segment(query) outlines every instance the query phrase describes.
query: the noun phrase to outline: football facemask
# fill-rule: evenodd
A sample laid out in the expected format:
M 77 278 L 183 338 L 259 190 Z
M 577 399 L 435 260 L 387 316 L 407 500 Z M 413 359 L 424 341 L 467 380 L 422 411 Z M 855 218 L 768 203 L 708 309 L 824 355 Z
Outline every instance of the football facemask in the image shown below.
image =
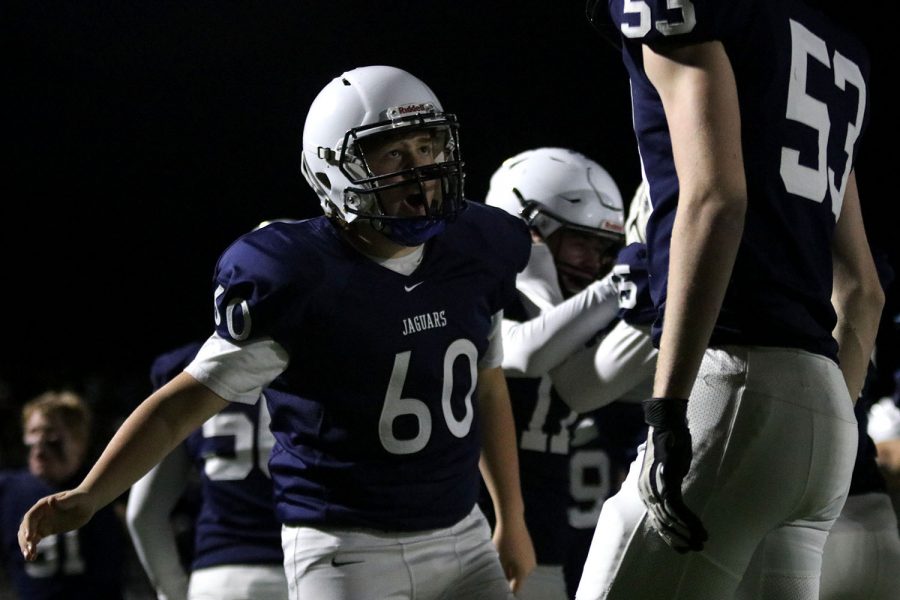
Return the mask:
M 374 228 L 401 245 L 415 246 L 442 232 L 448 221 L 452 221 L 463 207 L 463 164 L 460 158 L 456 121 L 452 115 L 430 114 L 405 117 L 406 123 L 384 122 L 352 129 L 345 136 L 337 165 L 349 183 L 344 190 L 344 211 L 361 219 L 368 219 Z

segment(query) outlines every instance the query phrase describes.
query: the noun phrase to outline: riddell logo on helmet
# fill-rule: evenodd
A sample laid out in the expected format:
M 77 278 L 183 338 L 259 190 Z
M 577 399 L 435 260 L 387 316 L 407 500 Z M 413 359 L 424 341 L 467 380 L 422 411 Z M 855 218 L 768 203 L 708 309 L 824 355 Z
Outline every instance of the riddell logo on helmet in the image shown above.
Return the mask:
M 397 106 L 388 108 L 386 111 L 386 117 L 390 119 L 396 119 L 411 115 L 416 115 L 424 113 L 432 113 L 435 109 L 434 103 L 424 102 L 422 103 L 416 103 Z
M 603 220 L 600 226 L 601 229 L 608 231 L 619 233 L 624 233 L 624 228 L 621 224 L 611 221 L 607 220 Z
M 427 111 L 428 107 L 424 104 L 418 103 L 420 104 L 412 104 L 396 107 L 400 115 L 423 112 Z

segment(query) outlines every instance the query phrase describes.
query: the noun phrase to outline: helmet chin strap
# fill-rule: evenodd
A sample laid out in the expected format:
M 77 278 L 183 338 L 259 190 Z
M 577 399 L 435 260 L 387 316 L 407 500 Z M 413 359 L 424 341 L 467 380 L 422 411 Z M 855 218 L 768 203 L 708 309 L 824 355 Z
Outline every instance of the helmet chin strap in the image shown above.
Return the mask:
M 412 247 L 418 246 L 444 231 L 446 227 L 446 219 L 439 217 L 420 217 L 407 219 L 399 218 L 384 219 L 372 216 L 369 220 L 374 229 L 395 243 L 403 246 Z M 383 213 L 382 203 L 377 190 L 373 193 L 380 211 Z M 424 194 L 419 193 L 422 198 L 424 203 Z
M 393 242 L 402 246 L 413 247 L 421 245 L 433 237 L 442 233 L 446 229 L 447 219 L 414 218 L 410 219 L 393 219 L 389 221 L 377 218 L 366 218 L 361 220 L 365 220 L 373 230 L 381 234 Z
M 387 224 L 381 221 L 379 231 L 391 240 L 401 245 L 411 247 L 418 246 L 444 231 L 446 227 L 446 220 L 442 219 L 396 219 Z

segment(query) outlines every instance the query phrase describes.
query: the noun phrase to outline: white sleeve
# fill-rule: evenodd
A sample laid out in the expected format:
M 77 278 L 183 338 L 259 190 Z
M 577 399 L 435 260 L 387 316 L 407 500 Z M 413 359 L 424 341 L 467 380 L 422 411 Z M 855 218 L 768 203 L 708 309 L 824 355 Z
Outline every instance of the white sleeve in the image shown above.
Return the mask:
M 501 332 L 503 320 L 503 311 L 501 310 L 491 316 L 491 330 L 488 336 L 489 344 L 488 348 L 484 356 L 479 360 L 478 369 L 494 368 L 502 365 L 504 350 L 502 333 Z
M 194 359 L 184 370 L 221 397 L 228 401 L 246 404 L 254 404 L 258 401 L 263 389 L 287 368 L 289 358 L 285 348 L 270 338 L 263 338 L 249 343 L 238 345 L 214 333 L 203 345 Z
M 615 401 L 625 401 L 638 402 L 651 397 L 653 379 L 656 363 L 657 351 L 646 328 L 637 328 L 621 320 L 596 346 L 580 350 L 549 373 L 556 390 L 571 409 L 580 413 L 591 411 Z
M 545 310 L 536 317 L 521 323 L 504 319 L 502 330 L 505 350 L 502 366 L 506 375 L 513 377 L 538 377 L 545 374 L 582 346 L 594 335 L 613 321 L 618 311 L 618 293 L 611 274 L 601 280 L 593 283 L 580 292 L 561 303 Z
M 183 445 L 179 445 L 167 457 L 133 485 L 129 493 L 126 514 L 126 522 L 138 557 L 150 581 L 157 593 L 158 600 L 183 600 L 187 599 L 188 577 L 180 563 L 175 537 L 170 521 L 170 513 L 188 485 L 191 466 Z

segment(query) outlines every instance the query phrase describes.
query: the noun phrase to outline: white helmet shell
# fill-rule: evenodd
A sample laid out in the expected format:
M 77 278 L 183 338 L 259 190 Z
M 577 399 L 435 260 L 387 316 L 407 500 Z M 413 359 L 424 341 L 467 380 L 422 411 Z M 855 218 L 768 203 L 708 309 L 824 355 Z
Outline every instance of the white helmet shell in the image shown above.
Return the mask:
M 546 147 L 526 151 L 507 159 L 492 176 L 486 202 L 523 218 L 545 239 L 562 226 L 620 240 L 624 237 L 624 210 L 622 197 L 616 184 L 607 171 L 596 162 L 577 152 L 561 148 Z
M 409 128 L 435 128 L 446 132 L 446 144 L 438 154 L 442 161 L 434 168 L 418 171 L 411 169 L 408 175 L 419 179 L 441 179 L 444 189 L 441 214 L 428 215 L 429 219 L 440 219 L 454 214 L 462 200 L 462 163 L 459 157 L 456 117 L 444 113 L 438 98 L 426 84 L 406 71 L 391 66 L 367 66 L 348 71 L 333 79 L 317 96 L 310 107 L 303 130 L 302 173 L 317 194 L 325 214 L 348 223 L 359 217 L 385 218 L 375 191 L 384 177 L 375 176 L 369 169 L 357 141 L 369 135 Z

